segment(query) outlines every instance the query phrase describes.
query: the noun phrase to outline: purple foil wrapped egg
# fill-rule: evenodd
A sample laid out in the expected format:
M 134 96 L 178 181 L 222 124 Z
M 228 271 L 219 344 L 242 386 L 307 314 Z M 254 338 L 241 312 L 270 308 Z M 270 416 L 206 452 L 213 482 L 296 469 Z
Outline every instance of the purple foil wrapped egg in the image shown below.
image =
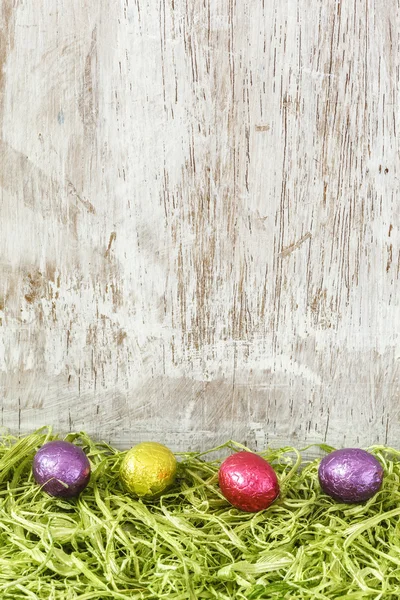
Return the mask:
M 364 450 L 360 449 L 349 448 L 334 451 L 322 459 L 319 468 L 318 474 L 321 487 L 325 493 L 335 499 L 345 503 L 352 503 L 363 502 L 369 499 L 377 493 L 381 487 L 383 479 L 383 469 L 379 461 L 371 454 Z
M 66 498 L 74 497 L 84 490 L 89 482 L 90 476 L 90 464 L 88 458 L 81 448 L 71 443 L 64 441 L 53 441 L 45 444 L 39 449 L 34 458 L 32 468 L 34 479 L 49 495 Z

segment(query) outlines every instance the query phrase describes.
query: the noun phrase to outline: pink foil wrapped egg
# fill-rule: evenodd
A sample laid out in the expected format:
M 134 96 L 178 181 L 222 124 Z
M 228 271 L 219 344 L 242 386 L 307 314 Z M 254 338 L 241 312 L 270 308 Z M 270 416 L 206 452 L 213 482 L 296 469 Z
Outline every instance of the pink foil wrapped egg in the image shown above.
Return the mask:
M 279 494 L 279 483 L 275 472 L 269 463 L 260 456 L 250 452 L 242 451 L 228 457 L 221 465 L 219 471 L 219 482 L 220 488 L 224 496 L 233 506 L 247 512 L 257 512 L 265 509 L 272 504 Z

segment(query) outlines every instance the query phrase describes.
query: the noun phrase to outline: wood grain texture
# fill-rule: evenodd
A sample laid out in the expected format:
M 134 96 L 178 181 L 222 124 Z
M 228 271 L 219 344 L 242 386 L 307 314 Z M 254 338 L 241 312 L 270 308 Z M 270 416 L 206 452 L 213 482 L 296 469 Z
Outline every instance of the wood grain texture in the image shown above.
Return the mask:
M 122 1 L 89 0 L 28 3 L 18 0 L 2 0 L 0 39 L 0 204 L 0 341 L 1 423 L 13 431 L 26 432 L 49 422 L 59 431 L 83 430 L 123 447 L 144 439 L 157 439 L 177 450 L 208 447 L 232 437 L 256 447 L 289 443 L 299 446 L 320 440 L 337 445 L 399 444 L 400 215 L 398 165 L 400 42 L 399 2 L 311 0 L 200 0 Z

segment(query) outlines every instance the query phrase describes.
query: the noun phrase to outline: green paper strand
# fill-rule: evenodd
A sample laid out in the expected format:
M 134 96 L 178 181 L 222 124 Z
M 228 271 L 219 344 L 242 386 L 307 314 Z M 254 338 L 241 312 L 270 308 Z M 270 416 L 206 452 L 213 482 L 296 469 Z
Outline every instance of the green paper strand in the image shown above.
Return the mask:
M 79 498 L 69 501 L 48 497 L 34 482 L 31 472 L 33 454 L 45 442 L 56 438 L 48 428 L 20 439 L 4 436 L 0 440 L 0 598 L 7 600 L 27 599 L 52 600 L 206 600 L 263 600 L 399 599 L 400 592 L 400 452 L 377 445 L 369 449 L 381 462 L 385 471 L 384 486 L 375 497 L 361 505 L 339 504 L 321 492 L 317 475 L 319 460 L 306 461 L 296 449 L 288 447 L 261 453 L 274 467 L 281 483 L 281 496 L 268 510 L 254 514 L 241 512 L 227 504 L 218 488 L 217 477 L 220 460 L 212 460 L 212 453 L 218 456 L 246 448 L 232 441 L 204 453 L 181 453 L 176 483 L 167 493 L 150 503 L 145 503 L 127 494 L 119 482 L 119 467 L 124 454 L 105 444 L 97 444 L 84 433 L 70 434 L 66 439 L 82 446 L 92 463 L 92 481 Z M 331 451 L 330 447 L 320 446 L 321 451 Z

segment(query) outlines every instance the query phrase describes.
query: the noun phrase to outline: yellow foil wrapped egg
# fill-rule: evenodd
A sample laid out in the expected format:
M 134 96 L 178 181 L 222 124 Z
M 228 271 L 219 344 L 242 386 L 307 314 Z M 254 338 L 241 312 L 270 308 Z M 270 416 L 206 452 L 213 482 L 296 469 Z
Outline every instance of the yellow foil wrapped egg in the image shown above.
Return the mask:
M 167 487 L 173 483 L 176 474 L 177 464 L 174 454 L 165 446 L 156 442 L 144 442 L 137 445 L 127 452 L 122 462 L 120 470 L 120 477 L 123 484 L 128 491 L 140 497 L 153 497 L 164 491 Z

